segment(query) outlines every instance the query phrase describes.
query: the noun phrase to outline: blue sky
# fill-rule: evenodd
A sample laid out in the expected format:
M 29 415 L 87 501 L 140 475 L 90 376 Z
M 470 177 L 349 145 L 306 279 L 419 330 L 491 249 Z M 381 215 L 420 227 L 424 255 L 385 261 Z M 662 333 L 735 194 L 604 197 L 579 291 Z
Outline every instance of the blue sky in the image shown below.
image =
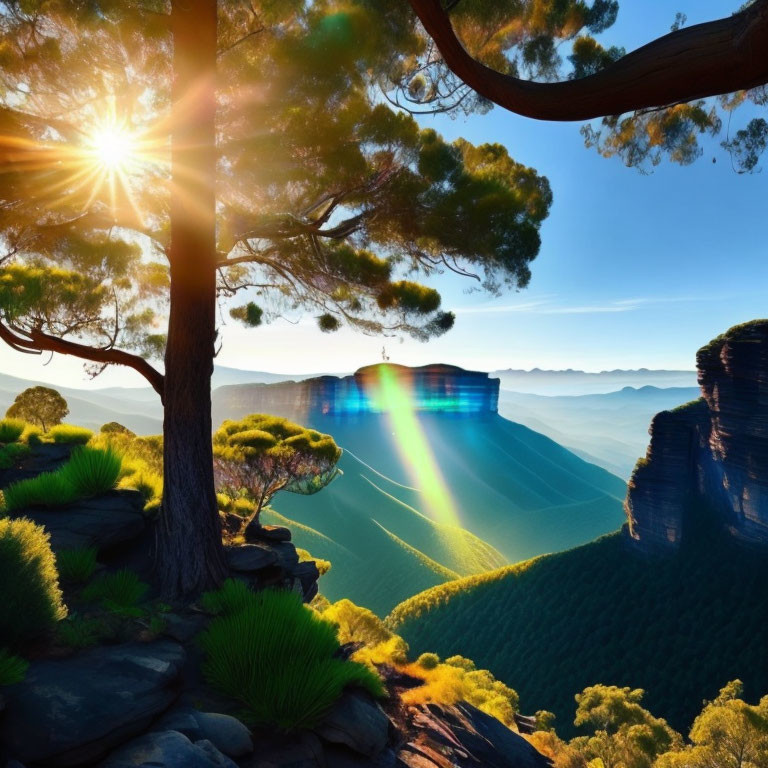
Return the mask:
M 491 300 L 481 294 L 466 294 L 467 283 L 452 276 L 433 281 L 443 294 L 445 307 L 457 311 L 457 325 L 448 335 L 428 343 L 366 337 L 348 330 L 332 335 L 320 334 L 311 318 L 294 325 L 283 320 L 256 331 L 224 326 L 220 362 L 227 366 L 290 373 L 351 370 L 380 359 L 383 344 L 391 360 L 412 365 L 440 361 L 486 370 L 502 368 L 694 368 L 695 349 L 731 325 L 768 314 L 768 248 L 764 234 L 768 211 L 768 172 L 738 176 L 716 143 L 705 148 L 704 158 L 684 169 L 664 162 L 649 176 L 624 167 L 618 159 L 605 159 L 583 146 L 578 124 L 541 123 L 521 118 L 497 108 L 488 114 L 467 119 L 425 118 L 449 139 L 462 136 L 476 143 L 495 141 L 505 144 L 513 157 L 549 177 L 555 198 L 552 212 L 542 229 L 543 249 L 532 266 L 533 276 L 529 289 Z M 687 14 L 689 24 L 730 14 L 739 4 L 738 0 L 622 0 L 619 19 L 608 40 L 632 49 L 668 31 L 677 10 Z M 78 386 L 86 384 L 79 362 L 54 359 L 46 368 L 39 360 L 1 349 L 0 364 L 6 373 Z M 130 371 L 113 371 L 100 378 L 95 384 L 142 385 L 142 380 Z M 736 112 L 732 130 L 744 119 Z

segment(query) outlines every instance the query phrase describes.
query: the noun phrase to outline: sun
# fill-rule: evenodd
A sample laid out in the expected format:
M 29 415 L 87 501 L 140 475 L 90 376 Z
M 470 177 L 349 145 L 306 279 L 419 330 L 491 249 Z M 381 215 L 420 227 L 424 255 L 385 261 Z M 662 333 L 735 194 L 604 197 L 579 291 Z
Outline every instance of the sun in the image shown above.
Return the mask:
M 135 136 L 124 126 L 117 123 L 110 123 L 97 127 L 89 138 L 89 148 L 95 163 L 99 165 L 105 170 L 112 173 L 127 170 L 136 159 L 137 148 Z

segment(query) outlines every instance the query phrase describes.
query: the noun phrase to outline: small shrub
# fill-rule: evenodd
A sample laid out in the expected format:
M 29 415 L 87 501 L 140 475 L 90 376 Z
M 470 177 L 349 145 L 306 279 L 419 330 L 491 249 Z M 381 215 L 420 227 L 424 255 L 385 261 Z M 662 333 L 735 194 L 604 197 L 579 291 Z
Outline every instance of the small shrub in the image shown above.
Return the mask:
M 237 579 L 230 578 L 224 581 L 219 589 L 204 593 L 201 599 L 202 608 L 209 613 L 216 615 L 222 614 L 229 615 L 245 608 L 253 601 L 254 593 L 245 583 Z
M 47 437 L 55 443 L 60 444 L 72 444 L 83 445 L 89 442 L 93 435 L 91 430 L 73 425 L 67 424 L 60 424 L 48 430 Z
M 8 469 L 14 466 L 18 460 L 28 455 L 31 452 L 29 446 L 22 443 L 9 443 L 0 445 L 0 469 Z
M 127 475 L 120 480 L 119 487 L 124 488 L 132 488 L 139 491 L 147 502 L 162 498 L 163 481 L 163 477 L 151 472 L 147 467 L 142 467 Z
M 99 602 L 106 609 L 112 612 L 125 615 L 137 615 L 141 613 L 136 607 L 148 591 L 148 585 L 140 580 L 136 573 L 126 568 L 116 572 L 102 576 L 94 581 L 83 590 L 82 597 L 87 602 Z
M 50 630 L 66 613 L 58 583 L 54 556 L 49 543 L 49 537 L 43 528 L 25 519 L 7 519 L 0 519 L 0 583 L 2 587 L 0 598 L 0 635 L 5 643 L 14 648 Z
M 231 511 L 243 518 L 249 518 L 255 513 L 256 507 L 255 503 L 245 498 L 240 497 L 235 499 L 233 502 Z
M 31 446 L 40 445 L 43 441 L 43 432 L 41 428 L 35 425 L 27 423 L 21 437 L 21 441 Z
M 95 618 L 87 618 L 76 616 L 71 616 L 57 625 L 57 638 L 63 645 L 76 650 L 83 649 L 98 644 L 105 635 L 106 629 L 103 621 Z
M 432 653 L 423 653 L 418 658 L 416 662 L 419 666 L 426 670 L 432 670 L 436 668 L 440 662 L 439 655 Z
M 253 724 L 276 727 L 284 731 L 314 726 L 349 685 L 363 687 L 376 696 L 383 696 L 383 686 L 377 675 L 362 664 L 341 659 L 334 656 L 340 647 L 335 626 L 304 605 L 296 593 L 285 591 L 268 590 L 250 595 L 245 606 L 214 618 L 199 640 L 206 655 L 202 671 L 209 684 L 241 702 L 245 706 L 244 718 Z
M 27 661 L 11 653 L 4 648 L 0 648 L 0 687 L 14 684 L 22 681 L 26 673 L 28 666 Z
M 93 575 L 97 566 L 97 550 L 93 547 L 62 550 L 56 556 L 56 562 L 60 577 L 63 581 L 78 584 L 87 582 Z
M 51 507 L 63 505 L 74 501 L 77 497 L 76 490 L 67 477 L 63 476 L 61 472 L 53 472 L 43 473 L 34 478 L 17 482 L 10 485 L 4 491 L 6 508 L 9 512 L 37 506 Z
M 74 450 L 69 461 L 59 470 L 59 474 L 74 487 L 78 497 L 86 497 L 98 495 L 113 489 L 117 483 L 121 468 L 121 459 L 118 453 L 110 447 L 104 449 L 82 446 Z
M 21 437 L 25 429 L 26 425 L 24 421 L 18 419 L 8 418 L 0 420 L 0 443 L 8 444 L 17 442 Z
M 233 501 L 230 496 L 224 493 L 216 493 L 217 501 L 217 507 L 220 512 L 230 512 L 232 507 Z

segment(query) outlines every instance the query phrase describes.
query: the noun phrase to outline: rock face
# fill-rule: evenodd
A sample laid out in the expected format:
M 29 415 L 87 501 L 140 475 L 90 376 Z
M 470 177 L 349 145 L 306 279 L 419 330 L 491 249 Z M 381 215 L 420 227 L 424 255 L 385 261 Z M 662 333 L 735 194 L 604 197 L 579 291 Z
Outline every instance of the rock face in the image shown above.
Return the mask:
M 393 404 L 393 399 L 407 397 L 416 411 L 450 413 L 478 416 L 497 413 L 500 381 L 483 372 L 469 371 L 454 366 L 438 364 L 414 368 L 386 363 L 362 368 L 349 377 L 324 376 L 297 382 L 257 385 L 250 384 L 224 387 L 226 397 L 214 399 L 214 419 L 240 417 L 255 410 L 311 422 L 314 415 L 347 415 L 384 412 Z M 226 400 L 226 414 L 221 407 L 222 400 Z
M 651 439 L 646 458 L 639 461 L 630 481 L 626 505 L 630 534 L 638 546 L 646 550 L 673 549 L 679 546 L 705 502 L 719 523 L 735 537 L 753 544 L 768 546 L 768 319 L 734 327 L 699 350 L 697 357 L 698 376 L 703 398 L 671 411 L 663 412 L 654 417 L 650 429 Z
M 10 756 L 22 762 L 67 767 L 91 762 L 104 756 L 109 750 L 146 729 L 154 718 L 173 702 L 177 693 L 174 687 L 186 657 L 184 649 L 175 642 L 159 641 L 154 643 L 99 647 L 69 659 L 32 662 L 24 681 L 5 690 L 8 705 L 0 724 L 0 741 Z

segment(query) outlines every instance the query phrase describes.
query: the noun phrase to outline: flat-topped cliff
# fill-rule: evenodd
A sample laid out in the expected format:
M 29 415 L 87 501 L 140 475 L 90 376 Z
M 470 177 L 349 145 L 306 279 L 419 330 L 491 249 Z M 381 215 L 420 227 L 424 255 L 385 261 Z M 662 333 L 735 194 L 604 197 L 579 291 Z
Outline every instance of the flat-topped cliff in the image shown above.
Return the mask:
M 386 412 L 407 403 L 413 411 L 461 414 L 477 416 L 495 414 L 498 408 L 499 380 L 484 372 L 468 371 L 455 366 L 440 364 L 412 367 L 387 363 L 360 368 L 352 376 L 323 376 L 296 382 L 238 385 L 219 388 L 214 402 L 226 400 L 228 407 L 227 417 L 236 417 L 242 409 L 243 414 L 257 410 L 295 418 L 310 419 L 316 415 L 335 416 Z
M 654 417 L 650 429 L 651 440 L 646 456 L 638 462 L 630 481 L 626 504 L 630 534 L 640 547 L 651 550 L 678 547 L 705 507 L 735 538 L 768 547 L 768 320 L 757 320 L 734 327 L 699 350 L 697 357 L 698 378 L 702 394 L 700 399 L 674 410 L 661 412 Z

